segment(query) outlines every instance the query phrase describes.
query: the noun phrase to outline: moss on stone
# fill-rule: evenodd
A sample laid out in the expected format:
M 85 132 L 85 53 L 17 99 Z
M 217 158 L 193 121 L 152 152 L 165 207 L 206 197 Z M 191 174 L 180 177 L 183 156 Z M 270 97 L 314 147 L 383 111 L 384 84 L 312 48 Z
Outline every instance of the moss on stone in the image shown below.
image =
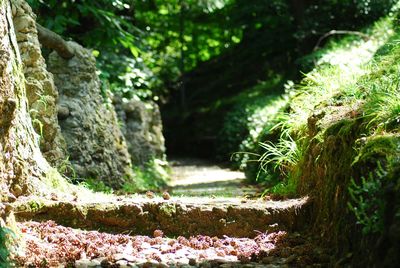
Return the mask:
M 161 213 L 167 216 L 167 217 L 171 217 L 176 214 L 177 210 L 176 208 L 176 204 L 172 203 L 163 203 L 159 208 Z
M 46 175 L 43 179 L 43 182 L 47 185 L 53 189 L 63 192 L 68 192 L 71 188 L 71 186 L 67 180 L 60 174 L 56 168 L 49 168 L 51 169 L 47 170 Z
M 353 161 L 352 165 L 359 164 L 357 165 L 363 164 L 365 165 L 372 162 L 376 162 L 381 159 L 390 160 L 390 158 L 397 157 L 399 156 L 400 144 L 400 137 L 396 134 L 384 134 L 382 135 L 377 135 L 371 136 L 367 138 L 361 138 L 361 141 L 365 143 L 360 149 L 358 154 Z
M 44 207 L 46 206 L 45 203 L 46 202 L 42 202 L 40 199 L 37 199 L 33 200 L 29 200 L 29 201 L 25 203 L 25 212 L 34 213 L 38 212 L 39 211 Z

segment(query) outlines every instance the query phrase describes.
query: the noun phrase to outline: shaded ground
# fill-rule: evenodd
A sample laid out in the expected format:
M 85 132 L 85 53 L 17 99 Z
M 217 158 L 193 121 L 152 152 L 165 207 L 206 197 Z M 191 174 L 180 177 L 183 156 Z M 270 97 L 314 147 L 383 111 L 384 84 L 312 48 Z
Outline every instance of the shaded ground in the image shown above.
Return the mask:
M 126 196 L 103 195 L 91 196 L 77 196 L 72 200 L 59 200 L 21 199 L 14 203 L 14 210 L 26 244 L 26 253 L 16 258 L 20 267 L 219 267 L 282 267 L 325 266 L 329 259 L 323 250 L 315 246 L 311 237 L 296 232 L 307 212 L 308 199 L 304 198 L 276 201 L 261 199 L 250 199 L 244 197 L 257 195 L 257 187 L 245 185 L 243 173 L 235 172 L 201 161 L 188 160 L 186 161 L 173 161 L 173 177 L 170 188 L 171 197 L 154 194 Z

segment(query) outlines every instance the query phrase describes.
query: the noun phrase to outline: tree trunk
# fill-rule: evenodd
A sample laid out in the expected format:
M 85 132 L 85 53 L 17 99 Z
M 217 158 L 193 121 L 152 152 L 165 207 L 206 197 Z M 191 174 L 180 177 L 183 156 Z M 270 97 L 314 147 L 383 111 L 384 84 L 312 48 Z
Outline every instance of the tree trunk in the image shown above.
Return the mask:
M 291 0 L 290 3 L 290 5 L 295 22 L 298 27 L 303 23 L 304 17 L 304 13 L 306 5 L 305 0 Z

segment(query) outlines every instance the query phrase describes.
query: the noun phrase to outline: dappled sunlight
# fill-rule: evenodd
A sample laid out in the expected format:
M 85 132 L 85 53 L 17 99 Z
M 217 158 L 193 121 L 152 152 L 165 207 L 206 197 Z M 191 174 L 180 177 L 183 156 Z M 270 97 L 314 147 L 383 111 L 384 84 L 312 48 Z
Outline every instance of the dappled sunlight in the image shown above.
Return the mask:
M 399 172 L 400 160 L 400 77 L 400 0 L 293 1 L 281 0 L 108 0 L 86 1 L 0 0 L 0 267 L 53 268 L 128 268 L 169 268 L 394 267 L 399 264 L 400 210 Z
M 228 169 L 222 169 L 216 166 L 204 167 L 190 167 L 173 167 L 172 176 L 173 180 L 170 184 L 171 186 L 186 185 L 202 183 L 208 183 L 226 181 L 230 181 L 245 180 L 244 172 L 232 171 Z
M 172 167 L 171 180 L 169 184 L 171 193 L 175 196 L 194 196 L 215 197 L 219 196 L 230 197 L 237 197 L 252 196 L 256 194 L 258 189 L 254 186 L 246 185 L 244 172 L 234 171 L 227 168 L 223 168 L 204 160 L 194 159 L 181 160 L 172 160 Z

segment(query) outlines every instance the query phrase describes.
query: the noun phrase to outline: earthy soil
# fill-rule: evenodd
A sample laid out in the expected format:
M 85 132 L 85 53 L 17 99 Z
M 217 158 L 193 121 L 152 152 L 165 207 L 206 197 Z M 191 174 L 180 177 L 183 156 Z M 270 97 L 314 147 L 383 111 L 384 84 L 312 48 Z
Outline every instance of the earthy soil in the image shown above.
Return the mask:
M 77 197 L 72 200 L 59 200 L 21 199 L 14 203 L 14 210 L 24 237 L 26 248 L 25 255 L 16 256 L 19 267 L 260 267 L 325 266 L 329 259 L 324 250 L 315 246 L 314 239 L 310 236 L 296 232 L 305 217 L 309 201 L 307 197 L 280 201 L 244 198 L 256 193 L 258 189 L 246 186 L 242 174 L 211 165 L 195 164 L 191 160 L 191 165 L 174 165 L 173 171 L 175 175 L 171 186 L 170 195 L 162 197 L 152 193 L 145 195 L 121 196 L 103 195 L 99 198 L 87 197 Z M 203 194 L 195 196 L 192 191 L 188 191 L 184 197 L 177 193 L 183 189 L 203 189 Z M 225 191 L 236 193 L 239 197 L 226 197 Z M 224 191 L 214 190 L 222 184 L 226 187 Z

